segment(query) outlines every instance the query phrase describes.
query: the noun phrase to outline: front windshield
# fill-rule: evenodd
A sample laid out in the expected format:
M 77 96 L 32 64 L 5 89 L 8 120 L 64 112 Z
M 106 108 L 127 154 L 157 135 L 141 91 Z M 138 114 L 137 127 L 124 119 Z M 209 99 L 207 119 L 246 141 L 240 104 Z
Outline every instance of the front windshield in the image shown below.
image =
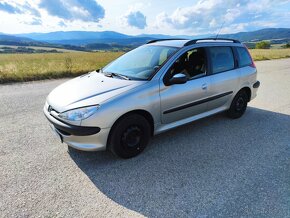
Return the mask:
M 177 51 L 177 48 L 164 46 L 160 46 L 144 45 L 133 50 L 125 54 L 105 67 L 103 70 L 103 74 L 117 74 L 125 76 L 131 79 L 144 80 L 148 80 L 159 68 L 173 53 Z

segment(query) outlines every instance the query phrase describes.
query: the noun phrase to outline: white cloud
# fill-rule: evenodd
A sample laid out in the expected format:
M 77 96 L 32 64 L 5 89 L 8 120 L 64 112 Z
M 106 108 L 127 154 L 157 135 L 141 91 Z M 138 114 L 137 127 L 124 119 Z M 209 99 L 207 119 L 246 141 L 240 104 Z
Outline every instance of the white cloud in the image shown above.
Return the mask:
M 53 16 L 67 20 L 73 21 L 75 20 L 79 20 L 87 22 L 99 22 L 100 19 L 104 18 L 105 14 L 105 9 L 94 0 L 41 0 L 39 6 L 41 8 L 45 10 L 46 10 L 49 15 Z
M 230 23 L 232 22 L 242 14 L 241 10 L 236 8 L 232 8 L 234 9 L 229 9 L 227 10 L 225 15 L 224 18 L 224 22 Z
M 155 27 L 161 29 L 168 26 L 177 30 L 200 32 L 216 32 L 224 22 L 224 31 L 226 32 L 231 29 L 235 31 L 242 31 L 247 29 L 247 27 L 254 26 L 254 22 L 269 20 L 273 19 L 273 9 L 279 1 L 261 0 L 257 1 L 243 0 L 202 0 L 191 6 L 179 8 L 176 9 L 170 14 L 162 12 L 156 16 Z M 282 4 L 286 4 L 284 0 Z
M 30 22 L 28 22 L 28 24 L 33 25 L 42 25 L 42 20 L 38 18 L 32 18 L 32 21 Z
M 0 1 L 0 11 L 2 11 L 9 14 L 28 14 L 32 15 L 36 17 L 40 17 L 41 16 L 39 11 L 28 2 L 26 1 L 21 3 L 15 2 L 6 1 L 2 1 L 1 3 Z
M 39 32 L 81 30 L 94 31 L 111 30 L 133 35 L 145 33 L 167 34 L 178 35 L 195 35 L 213 33 L 217 33 L 224 21 L 224 26 L 221 32 L 230 32 L 255 30 L 267 27 L 289 27 L 290 19 L 289 13 L 290 9 L 290 0 L 196 0 L 190 1 L 186 0 L 172 1 L 168 1 L 162 0 L 158 2 L 150 0 L 146 1 L 134 0 L 112 1 L 114 0 L 0 0 L 0 14 L 1 18 L 0 27 L 1 32 L 11 33 L 32 32 Z
M 147 25 L 146 16 L 142 13 L 139 11 L 130 11 L 125 14 L 125 15 L 121 17 L 121 22 L 125 25 L 133 27 L 140 29 L 144 29 Z

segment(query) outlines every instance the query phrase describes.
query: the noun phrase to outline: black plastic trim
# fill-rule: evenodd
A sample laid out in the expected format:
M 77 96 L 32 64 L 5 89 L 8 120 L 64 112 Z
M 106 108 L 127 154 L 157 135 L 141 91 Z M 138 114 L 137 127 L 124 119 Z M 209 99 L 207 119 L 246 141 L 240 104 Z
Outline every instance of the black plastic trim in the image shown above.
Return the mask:
M 259 88 L 260 86 L 260 82 L 258 80 L 254 85 L 253 83 L 253 88 Z
M 234 92 L 232 91 L 224 93 L 214 96 L 204 99 L 191 103 L 184 105 L 164 111 L 163 114 L 166 114 L 174 112 L 185 109 L 191 107 L 195 106 L 211 101 L 218 99 L 231 94 Z
M 50 123 L 54 125 L 56 129 L 61 130 L 69 134 L 76 136 L 86 136 L 93 135 L 99 133 L 101 129 L 98 127 L 87 127 L 77 126 L 65 123 L 58 120 L 50 115 L 45 114 L 46 117 Z

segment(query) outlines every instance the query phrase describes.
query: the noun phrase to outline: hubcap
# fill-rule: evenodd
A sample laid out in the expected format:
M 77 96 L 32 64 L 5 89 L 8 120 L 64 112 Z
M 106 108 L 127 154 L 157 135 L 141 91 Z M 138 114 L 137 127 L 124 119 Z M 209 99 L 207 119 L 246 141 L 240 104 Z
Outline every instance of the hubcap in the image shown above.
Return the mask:
M 238 98 L 238 99 L 236 103 L 236 110 L 239 111 L 243 110 L 244 106 L 245 106 L 245 102 L 243 98 L 242 97 Z
M 132 126 L 127 129 L 126 129 L 122 135 L 121 141 L 122 141 L 123 146 L 132 148 L 138 146 L 139 146 L 141 140 L 141 136 L 142 134 L 141 129 L 137 126 Z

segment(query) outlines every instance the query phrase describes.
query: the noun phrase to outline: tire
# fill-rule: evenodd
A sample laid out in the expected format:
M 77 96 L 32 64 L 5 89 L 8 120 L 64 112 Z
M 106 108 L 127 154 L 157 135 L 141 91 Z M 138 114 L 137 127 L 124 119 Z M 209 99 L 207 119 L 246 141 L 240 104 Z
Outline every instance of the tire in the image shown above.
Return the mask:
M 242 90 L 237 93 L 232 102 L 230 108 L 227 112 L 227 116 L 233 119 L 235 119 L 239 118 L 245 113 L 247 106 L 248 100 L 249 102 L 249 97 L 246 92 L 245 90 Z
M 140 154 L 146 147 L 150 140 L 151 136 L 151 128 L 149 122 L 142 116 L 138 114 L 132 114 L 127 116 L 126 116 L 117 122 L 113 127 L 110 134 L 109 139 L 109 148 L 111 152 L 120 157 L 126 159 L 134 157 Z

